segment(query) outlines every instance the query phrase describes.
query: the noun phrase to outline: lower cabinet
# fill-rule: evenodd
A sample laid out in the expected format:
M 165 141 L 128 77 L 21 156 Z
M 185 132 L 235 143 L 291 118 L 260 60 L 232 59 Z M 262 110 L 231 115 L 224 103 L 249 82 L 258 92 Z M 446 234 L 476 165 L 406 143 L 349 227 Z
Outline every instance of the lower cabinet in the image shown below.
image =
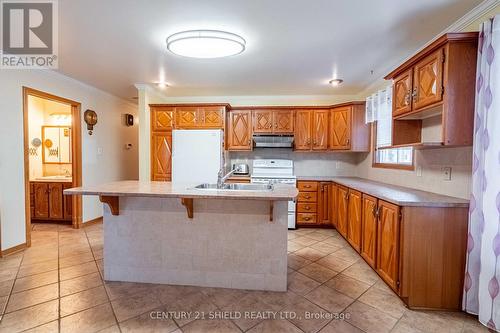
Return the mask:
M 379 274 L 390 287 L 396 291 L 399 289 L 399 245 L 400 213 L 400 207 L 380 200 L 378 206 L 377 249 L 377 256 L 376 269 Z
M 337 203 L 336 207 L 337 211 L 336 217 L 337 229 L 340 234 L 345 238 L 347 238 L 347 234 L 348 202 L 349 197 L 348 196 L 348 188 L 340 185 L 337 188 L 337 193 L 336 195 Z
M 304 181 L 297 181 L 297 187 L 299 191 L 299 194 L 297 198 L 297 207 L 296 205 L 297 216 L 296 221 L 298 226 L 313 226 L 332 227 L 331 191 L 332 182 Z
M 63 196 L 63 190 L 72 186 L 71 183 L 51 182 L 32 182 L 30 185 L 30 196 L 32 209 L 31 210 L 31 219 L 36 220 L 71 220 L 72 216 L 72 196 Z
M 349 189 L 348 196 L 347 236 L 347 240 L 356 251 L 360 253 L 361 245 L 361 240 L 362 236 L 361 232 L 362 208 L 362 202 L 361 193 L 355 190 Z
M 166 131 L 164 132 L 153 132 L 151 136 L 151 181 L 171 181 L 172 165 L 172 131 Z
M 318 185 L 318 220 L 319 224 L 324 226 L 328 226 L 332 225 L 331 220 L 330 197 L 330 182 L 320 182 Z
M 375 268 L 377 248 L 377 219 L 378 199 L 368 195 L 364 194 L 362 196 L 362 219 L 361 223 L 362 239 L 360 254 L 371 267 Z

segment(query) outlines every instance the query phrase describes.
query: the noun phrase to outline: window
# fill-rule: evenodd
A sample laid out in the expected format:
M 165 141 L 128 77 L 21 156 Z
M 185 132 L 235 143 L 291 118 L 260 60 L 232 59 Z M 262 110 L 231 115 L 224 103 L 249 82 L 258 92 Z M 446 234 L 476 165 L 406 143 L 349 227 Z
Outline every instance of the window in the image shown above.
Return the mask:
M 413 148 L 408 147 L 389 149 L 382 149 L 391 145 L 392 139 L 392 87 L 389 87 L 384 90 L 378 92 L 367 99 L 367 111 L 366 118 L 367 122 L 373 122 L 374 134 L 374 146 L 373 167 L 379 167 L 394 168 L 413 169 Z

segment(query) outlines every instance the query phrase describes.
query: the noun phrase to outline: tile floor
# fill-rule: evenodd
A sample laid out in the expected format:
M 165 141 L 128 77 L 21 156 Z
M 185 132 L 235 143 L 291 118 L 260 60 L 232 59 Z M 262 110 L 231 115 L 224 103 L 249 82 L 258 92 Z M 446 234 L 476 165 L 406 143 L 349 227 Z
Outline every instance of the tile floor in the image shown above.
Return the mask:
M 32 247 L 23 252 L 0 259 L 0 308 L 5 309 L 0 325 L 0 332 L 174 332 L 377 332 L 475 332 L 486 331 L 473 317 L 460 313 L 410 311 L 335 231 L 320 229 L 301 229 L 289 232 L 289 250 L 288 259 L 289 271 L 288 292 L 281 293 L 130 283 L 102 282 L 102 254 L 103 248 L 102 225 L 95 225 L 79 230 L 64 226 L 38 224 L 33 226 Z M 332 319 L 331 313 L 343 315 L 345 320 Z M 152 315 L 162 319 L 151 320 Z M 274 313 L 281 314 L 273 318 Z

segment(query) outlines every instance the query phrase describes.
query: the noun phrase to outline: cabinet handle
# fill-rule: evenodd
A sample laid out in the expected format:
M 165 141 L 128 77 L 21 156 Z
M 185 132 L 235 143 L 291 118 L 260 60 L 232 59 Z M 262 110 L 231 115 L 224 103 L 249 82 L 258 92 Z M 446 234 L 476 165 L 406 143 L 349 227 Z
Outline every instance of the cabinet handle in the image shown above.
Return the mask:
M 310 196 L 303 196 L 307 199 L 310 199 L 312 197 Z
M 249 138 L 248 142 L 248 145 L 251 145 L 251 140 Z
M 317 141 L 315 140 L 313 141 L 313 145 L 317 146 L 315 145 L 317 145 Z
M 305 185 L 304 188 L 311 188 L 311 185 Z
M 305 206 L 304 208 L 305 210 L 309 210 L 312 208 L 309 206 Z
M 270 125 L 267 127 L 271 129 L 272 128 L 272 124 L 268 124 Z
M 372 213 L 375 218 L 377 217 L 377 207 L 375 206 L 373 206 Z
M 309 221 L 310 219 L 310 217 L 304 217 L 305 222 L 306 221 Z
M 276 122 L 275 126 L 276 130 L 278 128 L 278 124 Z
M 347 139 L 346 142 L 347 145 L 351 144 L 350 143 L 350 139 Z
M 408 106 L 410 102 L 410 97 L 412 92 L 410 88 L 405 96 L 405 106 Z
M 414 103 L 417 101 L 418 97 L 418 90 L 416 86 L 413 90 L 412 94 L 412 98 Z

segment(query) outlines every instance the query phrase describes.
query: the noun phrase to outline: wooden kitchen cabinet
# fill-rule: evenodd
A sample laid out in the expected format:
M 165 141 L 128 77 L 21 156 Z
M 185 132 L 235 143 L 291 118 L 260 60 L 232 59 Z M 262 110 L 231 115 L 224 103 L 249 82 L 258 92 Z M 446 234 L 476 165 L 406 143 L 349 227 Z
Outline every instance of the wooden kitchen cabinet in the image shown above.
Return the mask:
M 205 106 L 201 105 L 199 106 L 179 106 L 175 107 L 175 128 L 180 129 L 224 129 L 224 115 L 225 107 L 221 106 Z
M 329 110 L 325 109 L 312 109 L 308 110 L 296 110 L 295 121 L 295 150 L 306 151 L 320 151 L 328 149 L 328 128 Z
M 181 129 L 193 129 L 197 127 L 201 123 L 201 119 L 197 107 L 176 107 L 175 110 L 175 127 Z
M 328 150 L 328 130 L 329 114 L 329 110 L 315 110 L 310 113 L 312 113 L 312 121 L 313 131 L 311 135 L 312 139 L 312 150 Z
M 252 141 L 252 115 L 250 110 L 232 110 L 228 113 L 227 130 L 226 137 L 228 150 L 234 150 L 239 151 L 252 150 L 253 146 Z
M 348 202 L 349 198 L 348 194 L 349 190 L 345 187 L 340 185 L 337 188 L 337 212 L 336 216 L 337 230 L 344 238 L 347 238 L 347 234 Z
M 331 215 L 330 202 L 330 188 L 331 182 L 319 182 L 318 185 L 318 223 L 323 226 L 328 226 L 332 225 L 331 222 L 331 218 L 330 213 Z
M 156 181 L 170 181 L 172 172 L 172 132 L 153 132 L 151 138 L 151 180 Z
M 337 228 L 337 208 L 338 202 L 337 198 L 338 192 L 338 185 L 334 183 L 331 183 L 329 188 L 330 190 L 330 205 L 329 203 L 330 209 L 330 213 L 331 225 L 336 228 Z
M 31 218 L 33 220 L 47 220 L 45 221 L 55 220 L 59 221 L 66 220 L 71 220 L 72 214 L 72 203 L 71 196 L 64 197 L 63 193 L 63 189 L 70 188 L 72 183 L 52 182 L 30 182 L 30 191 L 34 191 L 30 195 L 30 199 L 33 198 L 33 202 L 31 203 L 33 207 Z
M 361 255 L 369 265 L 373 268 L 375 268 L 376 261 L 377 245 L 377 223 L 378 219 L 377 216 L 378 202 L 377 198 L 364 194 L 362 196 L 362 214 L 361 229 L 362 235 L 361 240 L 362 240 L 360 252 Z
M 316 181 L 303 181 L 301 180 L 297 182 L 297 188 L 299 192 L 297 199 L 296 220 L 298 226 L 317 226 L 321 223 L 318 219 L 318 210 L 320 209 L 318 206 L 318 195 L 320 187 Z
M 400 208 L 397 206 L 384 201 L 380 200 L 378 206 L 377 248 L 377 256 L 376 269 L 379 274 L 384 280 L 393 290 L 398 291 L 399 287 L 399 251 L 400 213 Z
M 158 107 L 150 109 L 151 123 L 151 132 L 166 131 L 171 131 L 173 127 L 174 121 L 174 114 L 175 108 L 171 107 Z
M 293 134 L 294 130 L 293 110 L 271 110 L 259 109 L 253 111 L 253 132 L 257 134 Z
M 312 122 L 310 110 L 296 110 L 295 119 L 295 129 L 294 140 L 295 150 L 306 151 L 311 150 L 311 146 L 312 140 L 311 141 L 312 127 Z
M 358 191 L 349 189 L 348 194 L 347 219 L 347 240 L 355 250 L 359 253 L 361 249 L 362 229 L 361 230 L 362 208 L 362 194 Z
M 333 108 L 330 111 L 328 142 L 329 149 L 337 151 L 370 152 L 370 126 L 365 123 L 365 102 L 358 102 L 356 103 L 350 103 Z
M 475 99 L 475 85 L 478 39 L 478 32 L 467 32 L 463 33 L 446 33 L 389 74 L 384 78 L 393 80 L 393 103 L 392 110 L 393 122 L 392 145 L 399 147 L 409 146 L 418 149 L 441 147 L 472 146 Z

